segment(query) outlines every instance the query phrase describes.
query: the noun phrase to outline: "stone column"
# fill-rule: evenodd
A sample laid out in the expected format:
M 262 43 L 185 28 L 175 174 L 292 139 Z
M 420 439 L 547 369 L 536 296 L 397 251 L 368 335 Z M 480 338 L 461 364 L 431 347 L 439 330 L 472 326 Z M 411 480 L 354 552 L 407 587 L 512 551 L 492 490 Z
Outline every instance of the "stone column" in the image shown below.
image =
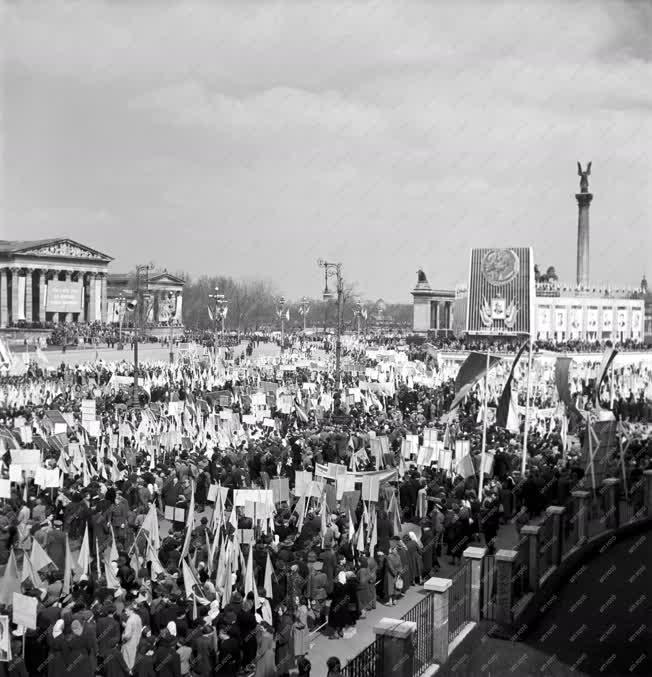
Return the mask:
M 497 622 L 503 625 L 511 625 L 513 616 L 512 610 L 513 602 L 513 580 L 515 564 L 518 557 L 518 552 L 513 550 L 500 550 L 496 551 L 495 562 L 497 569 L 496 602 L 496 618 Z
M 43 269 L 37 270 L 39 291 L 38 294 L 38 317 L 40 322 L 46 322 L 46 294 L 47 274 L 47 270 Z
M 645 470 L 643 474 L 644 474 L 644 504 L 643 508 L 647 511 L 647 517 L 652 519 L 652 470 Z
M 486 553 L 487 549 L 483 547 L 467 547 L 463 553 L 464 558 L 471 561 L 471 599 L 470 610 L 471 616 L 470 620 L 476 622 L 480 622 L 480 596 L 482 573 L 483 559 Z
M 577 521 L 576 527 L 578 536 L 576 545 L 583 545 L 588 539 L 588 524 L 589 512 L 590 492 L 586 491 L 573 491 L 572 495 L 575 501 L 575 518 Z
M 557 506 L 551 506 L 546 509 L 547 516 L 553 520 L 552 539 L 552 564 L 558 567 L 562 560 L 564 528 L 565 507 Z
M 374 632 L 377 638 L 382 637 L 381 647 L 376 657 L 377 663 L 375 674 L 381 674 L 393 677 L 412 677 L 414 664 L 414 643 L 413 638 L 417 629 L 417 623 L 390 618 L 382 618 L 374 627 Z
M 102 323 L 106 323 L 107 319 L 107 283 L 106 274 L 102 273 L 100 274 L 101 294 L 101 305 L 100 309 L 101 319 Z
M 183 297 L 182 292 L 176 292 L 175 296 L 174 317 L 176 323 L 180 325 L 183 323 L 183 317 L 182 312 L 183 314 L 182 305 Z
M 91 323 L 96 321 L 97 308 L 96 303 L 96 283 L 97 285 L 96 275 L 93 271 L 88 274 L 89 303 L 88 304 L 88 322 Z
M 589 287 L 589 208 L 593 195 L 589 192 L 576 194 L 576 198 L 578 205 L 578 229 L 577 252 L 577 284 L 585 288 Z
M 19 268 L 12 268 L 11 271 L 12 286 L 11 311 L 11 322 L 14 323 L 19 319 L 19 293 L 18 286 Z
M 605 529 L 614 529 L 618 528 L 620 522 L 619 517 L 619 510 L 618 491 L 619 479 L 615 478 L 606 478 L 603 482 L 603 490 L 605 498 Z
M 25 268 L 25 318 L 27 322 L 31 322 L 33 318 L 33 293 L 32 289 L 33 273 L 33 269 L 29 268 Z
M 9 315 L 8 303 L 9 299 L 8 294 L 8 277 L 6 268 L 0 268 L 0 327 L 8 327 Z
M 434 663 L 443 664 L 448 660 L 449 640 L 448 618 L 449 604 L 449 592 L 452 585 L 452 580 L 443 578 L 432 577 L 424 585 L 425 589 L 433 593 L 432 598 L 434 619 L 433 638 L 433 657 L 432 659 Z
M 534 525 L 525 525 L 521 530 L 521 535 L 527 535 L 529 540 L 528 545 L 529 572 L 529 585 L 532 592 L 535 592 L 539 586 L 540 573 L 539 552 L 539 534 L 542 527 Z

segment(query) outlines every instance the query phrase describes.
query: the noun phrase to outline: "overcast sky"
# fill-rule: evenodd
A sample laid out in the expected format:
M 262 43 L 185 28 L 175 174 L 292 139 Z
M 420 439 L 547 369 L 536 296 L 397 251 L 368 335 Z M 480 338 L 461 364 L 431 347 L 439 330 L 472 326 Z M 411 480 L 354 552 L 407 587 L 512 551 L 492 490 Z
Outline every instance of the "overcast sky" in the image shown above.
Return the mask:
M 68 236 L 114 256 L 114 271 L 150 260 L 171 270 L 267 277 L 290 297 L 319 294 L 324 281 L 315 262 L 320 256 L 343 262 L 345 276 L 366 297 L 408 302 L 420 266 L 434 286 L 449 287 L 465 280 L 472 246 L 533 246 L 537 263 L 556 266 L 561 278 L 575 280 L 577 160 L 592 161 L 591 280 L 636 285 L 652 260 L 652 2 L 462 2 L 261 2 L 65 1 L 13 2 L 4 4 L 4 100 L 4 182 L 2 238 L 19 239 Z

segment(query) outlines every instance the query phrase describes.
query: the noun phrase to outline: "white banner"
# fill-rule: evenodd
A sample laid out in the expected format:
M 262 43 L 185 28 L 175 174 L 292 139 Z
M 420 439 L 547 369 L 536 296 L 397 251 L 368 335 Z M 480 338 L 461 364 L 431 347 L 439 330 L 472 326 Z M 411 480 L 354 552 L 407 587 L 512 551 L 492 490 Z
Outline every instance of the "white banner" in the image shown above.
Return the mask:
M 592 332 L 598 332 L 598 308 L 589 308 L 587 312 L 587 331 Z
M 602 330 L 606 332 L 611 332 L 613 329 L 613 311 L 612 307 L 602 307 Z
M 101 321 L 101 313 L 102 291 L 101 286 L 102 282 L 99 278 L 95 280 L 95 316 L 91 321 Z
M 18 276 L 17 278 L 17 308 L 15 309 L 15 313 L 14 320 L 25 320 L 25 296 L 26 278 L 23 276 Z M 31 304 L 31 298 L 30 301 Z
M 567 312 L 566 308 L 560 307 L 555 308 L 555 331 L 566 331 L 566 324 L 567 320 L 566 316 Z
M 551 327 L 550 316 L 550 306 L 540 306 L 538 313 L 538 329 L 541 331 L 550 331 Z
M 618 332 L 625 332 L 627 328 L 627 312 L 623 309 L 619 309 L 617 313 L 617 328 Z

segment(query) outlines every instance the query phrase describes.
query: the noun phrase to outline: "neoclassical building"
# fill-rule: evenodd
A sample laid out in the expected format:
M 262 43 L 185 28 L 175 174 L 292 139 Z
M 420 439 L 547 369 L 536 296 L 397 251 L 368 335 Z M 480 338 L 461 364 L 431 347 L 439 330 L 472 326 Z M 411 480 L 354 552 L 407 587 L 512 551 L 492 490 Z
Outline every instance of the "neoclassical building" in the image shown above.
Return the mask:
M 0 327 L 8 327 L 18 323 L 71 322 L 107 321 L 107 269 L 112 257 L 68 238 L 52 238 L 32 241 L 14 241 L 0 240 Z

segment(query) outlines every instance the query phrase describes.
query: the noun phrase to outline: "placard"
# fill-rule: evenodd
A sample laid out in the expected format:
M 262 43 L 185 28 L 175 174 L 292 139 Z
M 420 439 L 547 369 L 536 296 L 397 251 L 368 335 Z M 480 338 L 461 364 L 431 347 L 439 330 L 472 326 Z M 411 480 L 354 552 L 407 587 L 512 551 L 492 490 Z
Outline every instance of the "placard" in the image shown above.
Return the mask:
M 336 500 L 341 501 L 345 492 L 355 490 L 355 476 L 348 473 L 344 475 L 339 475 L 336 480 Z
M 274 419 L 270 418 L 265 418 L 263 421 L 263 426 L 266 427 L 274 428 L 276 427 Z
M 270 480 L 270 488 L 272 491 L 274 504 L 278 504 L 284 501 L 289 502 L 289 482 L 288 478 L 278 478 Z
M 239 529 L 239 538 L 240 544 L 248 544 L 250 545 L 255 543 L 254 529 Z
M 11 499 L 11 481 L 7 479 L 0 479 L 0 498 L 4 498 Z
M 295 496 L 302 496 L 305 489 L 313 480 L 313 475 L 311 471 L 297 471 L 295 474 Z
M 211 484 L 208 490 L 207 497 L 207 501 L 210 502 L 215 502 L 217 498 L 218 492 L 218 488 L 219 488 L 217 484 Z
M 60 472 L 58 467 L 53 469 L 45 469 L 45 481 L 44 488 L 58 488 L 60 484 Z
M 378 478 L 370 477 L 362 477 L 362 499 L 366 501 L 371 501 L 378 502 L 379 484 Z
M 174 506 L 166 505 L 165 504 L 164 511 L 164 517 L 165 519 L 170 521 L 174 521 Z
M 14 449 L 10 451 L 11 459 L 11 463 L 21 466 L 25 470 L 30 470 L 35 471 L 41 464 L 41 451 L 37 449 Z
M 33 630 L 37 629 L 36 619 L 37 617 L 37 608 L 38 602 L 37 598 L 14 592 L 13 597 L 12 619 L 14 623 Z
M 243 424 L 254 425 L 256 424 L 256 419 L 255 415 L 249 414 L 244 414 L 242 417 L 242 422 Z
M 22 483 L 23 481 L 22 467 L 12 463 L 9 467 L 9 480 L 13 482 Z

